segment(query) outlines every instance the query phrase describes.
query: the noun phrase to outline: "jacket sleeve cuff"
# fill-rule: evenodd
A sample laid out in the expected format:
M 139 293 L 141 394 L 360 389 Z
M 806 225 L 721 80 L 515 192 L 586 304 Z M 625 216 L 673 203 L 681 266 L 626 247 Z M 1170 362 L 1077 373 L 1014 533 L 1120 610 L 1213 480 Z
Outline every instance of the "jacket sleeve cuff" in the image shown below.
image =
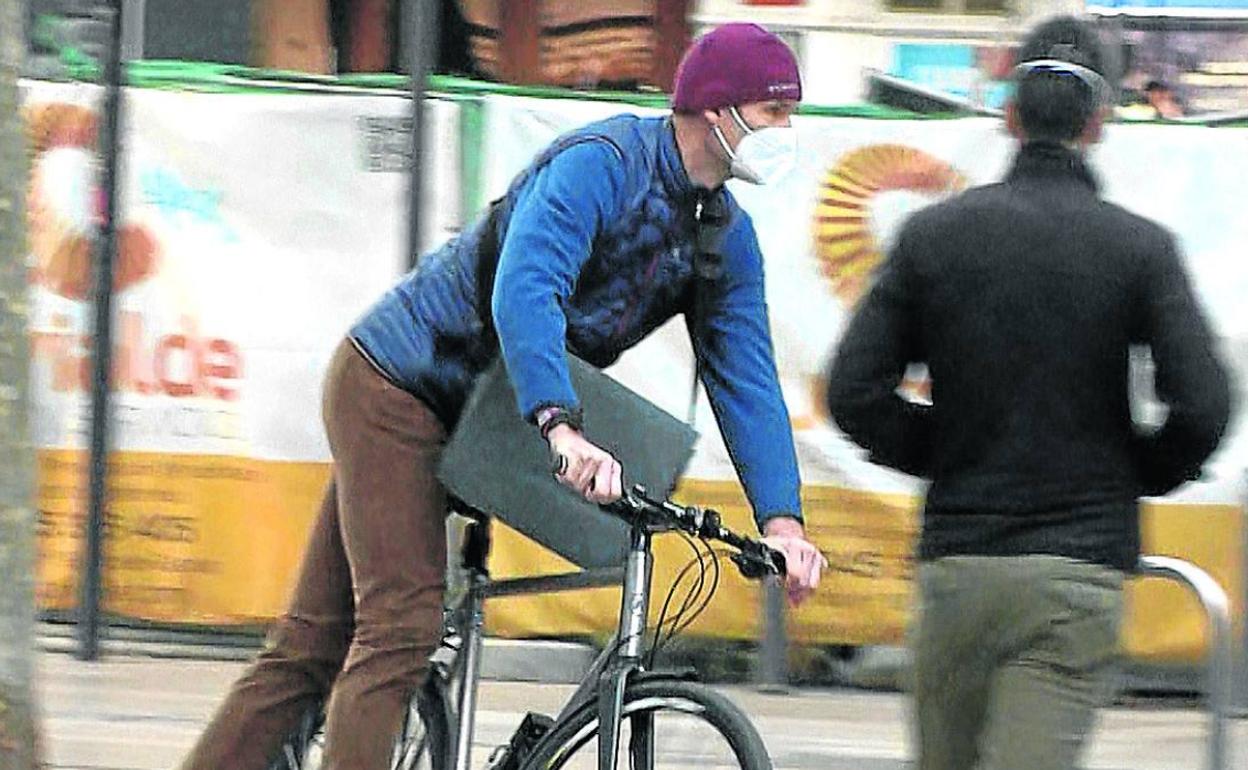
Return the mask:
M 804 517 L 800 511 L 776 510 L 760 513 L 756 513 L 755 518 L 758 529 L 762 533 L 766 523 L 772 519 L 779 518 L 790 518 L 794 519 L 800 524 L 804 526 Z
M 581 409 L 578 405 L 565 401 L 548 400 L 539 402 L 525 414 L 526 421 L 532 424 L 540 426 L 538 420 L 542 413 L 552 409 L 564 411 L 574 415 L 579 419 L 583 417 L 583 413 Z

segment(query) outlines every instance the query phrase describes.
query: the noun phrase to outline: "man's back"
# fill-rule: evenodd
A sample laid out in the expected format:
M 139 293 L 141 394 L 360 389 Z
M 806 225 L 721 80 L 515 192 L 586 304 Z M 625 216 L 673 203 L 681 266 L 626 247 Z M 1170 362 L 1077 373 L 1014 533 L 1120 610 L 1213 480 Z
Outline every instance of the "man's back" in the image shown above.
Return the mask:
M 895 250 L 845 333 L 829 378 L 828 405 L 838 424 L 878 462 L 931 478 L 920 541 L 914 625 L 914 707 L 919 768 L 937 770 L 989 766 L 1003 770 L 1074 770 L 1098 708 L 1111 692 L 1127 574 L 1139 557 L 1139 495 L 1165 493 L 1197 475 L 1222 434 L 1229 416 L 1229 386 L 1171 237 L 1160 227 L 1101 200 L 1083 158 L 1087 148 L 1100 140 L 1114 100 L 1112 61 L 1096 28 L 1073 16 L 1054 16 L 1030 31 L 1019 46 L 1005 125 L 1020 147 L 1007 180 L 921 212 L 906 223 Z M 1170 411 L 1160 428 L 1148 434 L 1132 422 L 1128 386 L 1130 350 L 1135 342 L 1152 348 L 1157 395 Z M 893 392 L 909 362 L 927 362 L 933 379 L 932 405 L 909 404 Z
M 1024 157 L 1022 165 L 1006 182 L 975 190 L 915 221 L 907 234 L 924 244 L 910 259 L 921 289 L 916 307 L 920 347 L 934 381 L 934 442 L 930 507 L 1022 510 L 1092 502 L 1133 501 L 1139 490 L 1131 460 L 1132 429 L 1127 390 L 1128 344 L 1142 338 L 1143 286 L 1166 238 L 1160 229 L 1099 200 L 1083 176 L 1056 159 Z
M 1167 490 L 1195 474 L 1221 433 L 1227 411 L 1226 377 L 1211 353 L 1212 339 L 1185 279 L 1170 236 L 1160 227 L 1098 198 L 1094 181 L 1077 154 L 1055 144 L 1027 144 L 1008 178 L 920 212 L 908 222 L 865 308 L 848 334 L 829 385 L 834 414 L 844 430 L 872 451 L 877 461 L 931 478 L 920 555 L 1052 553 L 1126 568 L 1135 561 L 1138 541 L 1135 507 L 1139 494 Z M 1158 439 L 1138 439 L 1127 398 L 1129 347 L 1136 342 L 1153 346 L 1162 397 L 1172 402 L 1172 423 Z M 880 339 L 899 339 L 893 363 L 926 362 L 933 381 L 931 409 L 884 403 L 857 361 L 876 358 Z M 881 430 L 880 409 L 893 412 L 895 428 Z

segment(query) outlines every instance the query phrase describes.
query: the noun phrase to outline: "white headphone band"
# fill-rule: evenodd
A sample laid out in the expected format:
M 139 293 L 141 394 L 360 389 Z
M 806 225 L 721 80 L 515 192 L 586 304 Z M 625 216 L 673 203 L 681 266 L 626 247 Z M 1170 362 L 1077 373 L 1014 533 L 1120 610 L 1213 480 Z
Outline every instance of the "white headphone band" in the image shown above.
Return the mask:
M 1084 83 L 1096 93 L 1101 99 L 1108 99 L 1110 94 L 1109 84 L 1101 74 L 1091 69 L 1075 63 L 1056 59 L 1037 59 L 1020 63 L 1014 69 L 1015 76 L 1021 76 L 1037 71 L 1052 72 L 1060 74 L 1067 74 L 1075 77 Z

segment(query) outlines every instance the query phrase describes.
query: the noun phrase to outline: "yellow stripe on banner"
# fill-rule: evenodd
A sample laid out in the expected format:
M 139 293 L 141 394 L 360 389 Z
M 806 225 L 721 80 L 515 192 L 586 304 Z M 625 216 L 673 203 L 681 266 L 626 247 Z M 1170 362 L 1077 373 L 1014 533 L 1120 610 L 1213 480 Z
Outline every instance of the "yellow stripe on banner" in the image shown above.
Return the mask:
M 329 474 L 328 464 L 280 462 L 234 457 L 122 452 L 111 458 L 110 509 L 105 547 L 105 610 L 122 616 L 152 621 L 215 625 L 253 625 L 269 621 L 282 611 Z M 808 484 L 802 493 L 808 533 L 831 563 L 816 596 L 789 614 L 789 633 L 795 641 L 810 644 L 894 644 L 902 642 L 912 606 L 913 550 L 918 524 L 916 498 Z M 41 609 L 71 609 L 77 601 L 86 477 L 86 453 L 66 450 L 39 451 L 39 528 L 38 598 Z M 1244 517 L 1237 505 L 1164 504 L 1144 505 L 1142 524 L 1145 552 L 1187 559 L 1209 571 L 1229 593 L 1236 622 L 1244 613 Z M 1194 662 L 1204 654 L 1204 617 L 1197 602 L 1182 587 L 1156 578 L 1130 583 L 1122 647 L 1131 658 L 1159 662 Z M 607 589 L 491 600 L 486 617 L 489 633 L 511 637 L 606 636 L 617 624 L 619 590 Z M 716 597 L 687 633 L 731 639 L 757 639 L 760 591 L 725 560 Z M 564 573 L 573 566 L 497 521 L 490 565 L 495 578 Z M 734 530 L 755 531 L 744 495 L 736 482 L 690 480 L 680 485 L 676 499 L 717 509 Z M 656 538 L 652 622 L 676 576 L 693 556 L 687 544 L 675 535 Z
M 809 535 L 831 564 L 815 597 L 789 613 L 788 631 L 795 641 L 808 644 L 900 644 L 911 613 L 915 540 L 919 523 L 916 499 L 903 495 L 886 495 L 811 484 L 803 489 L 803 502 Z M 1231 596 L 1233 618 L 1244 614 L 1243 512 L 1235 505 L 1144 504 L 1141 527 L 1145 553 L 1184 558 L 1209 571 Z M 1132 658 L 1156 662 L 1190 663 L 1202 659 L 1205 643 L 1204 616 L 1197 602 L 1183 587 L 1155 578 L 1129 582 L 1123 637 L 1123 651 Z M 491 603 L 486 623 L 493 634 L 518 637 L 603 634 L 613 629 L 618 615 L 618 591 L 601 590 L 542 597 L 517 597 Z M 741 579 L 732 566 L 726 563 L 718 595 L 689 633 L 736 639 L 758 638 L 758 587 Z M 501 525 L 492 560 L 496 575 L 550 574 L 572 568 L 569 564 Z M 686 481 L 677 492 L 679 500 L 717 508 L 733 528 L 753 530 L 745 499 L 737 483 L 716 481 Z M 656 543 L 655 590 L 651 600 L 655 613 L 677 571 L 688 561 L 688 549 L 678 540 L 666 536 Z
M 285 605 L 311 523 L 318 509 L 330 468 L 324 463 L 283 463 L 235 457 L 123 452 L 112 456 L 104 562 L 104 609 L 119 615 L 153 621 L 231 625 L 264 623 L 275 616 Z M 69 609 L 76 605 L 85 502 L 86 453 L 72 450 L 40 450 L 38 459 L 40 523 L 37 601 L 42 609 Z
M 1187 560 L 1206 570 L 1229 594 L 1234 628 L 1240 629 L 1244 610 L 1244 513 L 1239 507 L 1230 505 L 1166 504 L 1149 503 L 1143 506 L 1141 526 L 1144 549 L 1147 554 L 1169 556 Z M 1127 589 L 1127 616 L 1124 623 L 1123 648 L 1129 658 L 1154 662 L 1192 662 L 1203 659 L 1207 645 L 1205 616 L 1199 603 L 1189 589 L 1173 581 L 1159 578 L 1135 579 Z

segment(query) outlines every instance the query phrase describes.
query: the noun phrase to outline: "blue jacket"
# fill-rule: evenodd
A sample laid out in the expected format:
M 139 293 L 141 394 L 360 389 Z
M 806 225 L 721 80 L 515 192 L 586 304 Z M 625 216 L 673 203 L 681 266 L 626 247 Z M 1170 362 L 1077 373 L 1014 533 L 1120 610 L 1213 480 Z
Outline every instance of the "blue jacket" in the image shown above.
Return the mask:
M 424 400 L 449 428 L 455 424 L 474 382 L 501 349 L 522 414 L 531 419 L 541 407 L 577 407 L 563 349 L 603 368 L 677 313 L 685 314 L 704 384 L 733 461 L 759 523 L 775 515 L 800 515 L 798 470 L 787 410 L 779 387 L 764 297 L 762 258 L 752 223 L 726 190 L 708 191 L 694 186 L 683 168 L 670 119 L 617 116 L 566 134 L 549 146 L 472 227 L 427 256 L 352 327 L 351 337 L 393 382 Z M 694 215 L 700 206 L 722 213 L 720 227 L 700 226 Z

